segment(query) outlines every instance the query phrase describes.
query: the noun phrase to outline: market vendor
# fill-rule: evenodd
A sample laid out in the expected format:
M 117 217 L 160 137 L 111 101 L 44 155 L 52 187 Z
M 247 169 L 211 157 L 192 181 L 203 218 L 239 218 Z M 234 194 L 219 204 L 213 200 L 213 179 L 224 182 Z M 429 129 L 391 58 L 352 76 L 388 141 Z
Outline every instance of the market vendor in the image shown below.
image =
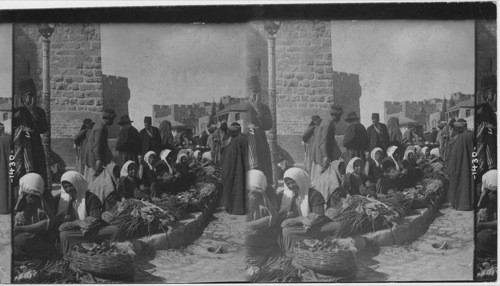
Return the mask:
M 263 172 L 256 170 L 251 170 L 247 172 L 246 186 L 248 197 L 248 202 L 247 225 L 248 232 L 245 243 L 248 258 L 257 259 L 268 256 L 276 247 L 276 243 L 280 228 L 276 223 L 278 219 L 278 212 L 275 203 L 271 202 L 266 193 L 267 187 L 267 180 Z
M 343 160 L 339 159 L 340 160 L 335 160 L 331 163 L 329 168 L 318 177 L 312 184 L 314 189 L 320 192 L 325 200 L 325 209 L 336 206 L 340 201 L 341 203 L 342 198 L 346 197 L 346 193 L 343 188 L 343 181 L 346 173 L 346 169 L 345 164 Z
M 190 185 L 196 181 L 196 176 L 190 167 L 190 160 L 189 155 L 183 154 L 179 154 L 177 160 L 175 167 L 176 171 L 179 173 L 179 178 L 177 179 L 177 183 L 176 185 L 178 189 L 179 192 L 186 191 Z
M 477 214 L 478 217 L 476 227 L 476 256 L 482 258 L 493 257 L 497 257 L 497 190 L 498 170 L 490 170 L 482 176 L 482 190 L 478 205 L 479 210 Z
M 367 175 L 365 175 L 362 171 L 363 162 L 361 158 L 357 157 L 353 157 L 349 162 L 346 169 L 346 174 L 343 185 L 344 189 L 348 194 L 353 195 L 371 196 L 375 196 L 375 182 L 370 181 Z
M 122 198 L 119 194 L 117 189 L 118 183 L 120 176 L 120 167 L 112 161 L 106 166 L 101 174 L 89 184 L 89 191 L 96 195 L 102 203 L 102 211 L 108 211 L 115 207 L 116 205 Z
M 61 249 L 64 256 L 70 255 L 71 249 L 74 245 L 86 242 L 100 243 L 107 240 L 114 240 L 118 233 L 118 226 L 107 225 L 101 218 L 101 202 L 98 197 L 88 190 L 88 185 L 86 180 L 80 173 L 73 171 L 69 171 L 64 173 L 61 179 L 62 185 L 61 194 L 56 197 L 56 202 L 58 206 L 56 217 L 64 216 L 64 222 L 59 225 Z
M 143 169 L 142 177 L 141 178 L 143 182 L 146 187 L 150 188 L 152 183 L 155 182 L 157 176 L 156 169 L 157 156 L 155 152 L 154 151 L 150 151 L 145 154 L 144 159 L 142 163 Z
M 407 173 L 407 170 L 404 168 L 400 159 L 400 154 L 398 146 L 390 146 L 387 151 L 387 157 L 382 160 L 382 167 L 384 171 L 384 179 L 379 181 L 377 187 L 377 192 L 384 194 L 391 189 L 402 189 L 402 181 Z
M 32 259 L 42 259 L 47 258 L 56 254 L 54 246 L 55 238 L 50 231 L 53 223 L 54 211 L 51 206 L 47 203 L 43 196 L 45 190 L 44 186 L 44 182 L 41 176 L 35 173 L 29 173 L 20 178 L 19 185 L 19 199 L 15 209 L 16 213 L 14 220 L 14 243 L 13 248 L 14 256 L 14 260 L 20 261 Z
M 281 249 L 288 253 L 293 251 L 294 246 L 297 241 L 313 238 L 321 239 L 329 235 L 336 235 L 340 227 L 340 223 L 334 222 L 329 222 L 329 220 L 324 214 L 324 210 L 325 200 L 320 192 L 311 187 L 311 181 L 306 171 L 299 168 L 294 167 L 287 170 L 284 175 L 285 187 L 281 198 L 281 202 L 279 210 L 280 221 L 284 219 L 281 224 L 282 232 L 278 240 Z
M 137 165 L 134 161 L 128 160 L 123 166 L 120 172 L 120 177 L 117 189 L 120 196 L 126 199 L 132 198 L 139 199 L 149 199 L 149 192 L 143 182 L 137 174 Z
M 384 151 L 382 150 L 383 149 L 378 147 L 373 149 L 370 153 L 370 157 L 367 161 L 365 165 L 365 173 L 368 177 L 368 179 L 372 182 L 376 182 L 381 179 L 383 178 L 383 172 L 382 163 Z
M 176 180 L 179 178 L 179 174 L 174 166 L 174 158 L 173 153 L 170 149 L 165 149 L 160 153 L 160 157 L 161 161 L 156 164 L 156 180 L 151 185 L 151 192 L 152 196 L 157 197 L 161 197 L 163 193 L 174 192 Z
M 417 162 L 416 153 L 416 152 L 410 149 L 407 149 L 407 150 L 402 161 L 403 168 L 407 170 L 407 174 L 406 175 L 402 177 L 402 187 L 405 188 L 412 187 L 416 184 L 417 180 L 421 177 L 422 173 L 420 168 Z
M 420 157 L 425 159 L 429 159 L 430 157 L 430 153 L 431 149 L 430 148 L 426 146 L 427 147 L 422 148 L 421 155 Z

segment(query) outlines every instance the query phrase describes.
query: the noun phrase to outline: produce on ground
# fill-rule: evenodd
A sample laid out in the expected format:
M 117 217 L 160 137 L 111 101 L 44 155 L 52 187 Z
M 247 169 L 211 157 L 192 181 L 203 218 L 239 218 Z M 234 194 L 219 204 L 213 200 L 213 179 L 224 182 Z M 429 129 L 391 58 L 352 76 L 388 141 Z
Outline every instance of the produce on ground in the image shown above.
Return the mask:
M 77 271 L 71 269 L 69 261 L 63 260 L 49 260 L 38 264 L 24 265 L 14 268 L 14 283 L 27 284 L 74 284 L 79 282 L 79 275 Z
M 322 240 L 314 239 L 306 239 L 302 241 L 296 242 L 296 247 L 312 252 L 333 253 L 340 251 L 348 251 L 354 253 L 358 252 L 357 251 L 354 240 L 351 238 L 341 239 L 335 238 L 330 236 Z
M 133 245 L 129 242 L 113 242 L 105 241 L 100 244 L 94 243 L 82 243 L 78 245 L 73 246 L 72 250 L 80 253 L 87 254 L 91 256 L 98 255 L 112 255 L 121 254 L 135 256 L 135 252 L 133 250 Z
M 252 263 L 250 269 L 252 269 L 251 278 L 251 282 L 258 283 L 273 283 L 296 282 L 300 282 L 301 280 L 298 269 L 293 263 L 293 259 L 289 257 L 280 256 L 278 257 L 273 257 L 266 259 L 260 260 L 256 262 Z

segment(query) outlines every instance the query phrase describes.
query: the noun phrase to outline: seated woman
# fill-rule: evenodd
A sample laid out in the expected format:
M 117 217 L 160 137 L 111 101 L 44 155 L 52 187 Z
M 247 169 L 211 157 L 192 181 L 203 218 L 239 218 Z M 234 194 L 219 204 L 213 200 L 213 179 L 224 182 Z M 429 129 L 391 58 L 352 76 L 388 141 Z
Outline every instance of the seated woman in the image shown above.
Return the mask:
M 326 201 L 325 208 L 326 209 L 333 207 L 340 203 L 342 199 L 346 197 L 346 193 L 343 188 L 343 182 L 346 171 L 345 163 L 341 160 L 336 160 L 331 163 L 329 168 L 318 177 L 312 184 L 314 189 L 318 190 L 322 194 Z
M 179 188 L 178 192 L 186 191 L 190 185 L 196 181 L 196 176 L 192 170 L 189 166 L 190 162 L 189 156 L 185 154 L 179 154 L 177 160 L 177 164 L 176 162 L 175 168 L 179 175 L 177 182 L 177 187 Z
M 54 211 L 47 203 L 42 195 L 45 189 L 43 180 L 41 176 L 35 173 L 29 173 L 20 178 L 19 185 L 19 198 L 15 209 L 16 213 L 14 220 L 14 243 L 13 248 L 14 260 L 21 261 L 32 259 L 42 259 L 49 258 L 57 254 L 54 246 L 55 238 L 51 229 L 53 223 Z
M 444 164 L 444 161 L 442 157 L 441 159 L 439 148 L 433 148 L 430 152 L 430 157 L 429 155 L 430 160 L 429 163 L 440 162 Z
M 139 199 L 146 199 L 146 200 L 150 198 L 149 193 L 142 181 L 136 174 L 137 170 L 137 165 L 134 161 L 128 160 L 123 166 L 120 172 L 120 177 L 117 188 L 118 194 L 122 197 L 126 199 L 132 198 Z
M 390 189 L 401 190 L 402 186 L 402 179 L 405 174 L 406 176 L 407 170 L 403 166 L 400 160 L 400 155 L 399 148 L 395 146 L 390 146 L 387 151 L 387 157 L 382 160 L 382 167 L 384 171 L 384 179 L 379 181 L 377 184 L 377 192 L 379 193 L 386 194 Z
M 431 158 L 430 157 L 430 153 L 431 149 L 428 147 L 423 147 L 420 156 L 420 158 L 427 159 Z
M 120 167 L 112 161 L 110 164 L 108 164 L 98 177 L 89 184 L 89 191 L 96 195 L 102 203 L 102 210 L 107 211 L 111 210 L 123 197 L 118 193 L 118 186 L 120 175 Z
M 365 166 L 365 174 L 367 174 L 368 178 L 371 182 L 376 182 L 381 179 L 384 178 L 383 174 L 384 172 L 382 166 L 383 155 L 384 153 L 382 149 L 378 147 L 372 150 L 368 159 Z
M 145 154 L 144 159 L 141 163 L 143 167 L 143 171 L 141 179 L 146 187 L 150 188 L 152 183 L 156 181 L 156 166 L 157 156 L 155 152 L 154 151 L 150 151 Z
M 107 240 L 114 240 L 118 233 L 119 227 L 108 225 L 101 219 L 101 202 L 98 197 L 87 189 L 88 185 L 86 180 L 80 173 L 73 171 L 69 171 L 64 173 L 61 179 L 62 185 L 61 194 L 56 197 L 56 202 L 58 206 L 57 215 L 64 217 L 64 222 L 59 226 L 61 249 L 64 256 L 70 255 L 72 246 L 85 242 L 91 242 L 100 243 Z
M 346 169 L 346 174 L 343 185 L 344 189 L 348 194 L 353 195 L 371 196 L 375 196 L 375 184 L 371 182 L 367 176 L 362 172 L 362 167 L 363 163 L 360 157 L 353 157 L 349 162 Z
M 325 201 L 322 195 L 318 191 L 311 187 L 311 181 L 307 172 L 299 168 L 294 167 L 287 170 L 284 175 L 285 187 L 282 195 L 279 214 L 280 220 L 284 219 L 281 224 L 282 232 L 278 242 L 282 250 L 288 253 L 293 251 L 294 246 L 297 241 L 313 238 L 321 239 L 329 235 L 336 235 L 340 227 L 340 223 L 332 222 L 324 215 L 325 207 Z
M 175 183 L 180 175 L 176 170 L 173 163 L 173 153 L 170 149 L 165 149 L 160 153 L 160 157 L 161 161 L 156 164 L 156 179 L 151 186 L 151 190 L 152 196 L 157 197 L 161 197 L 165 193 L 169 193 L 174 191 L 175 187 Z
M 482 190 L 478 205 L 478 209 L 480 209 L 477 214 L 476 235 L 476 256 L 479 258 L 497 257 L 497 234 L 498 230 L 497 225 L 497 190 L 498 170 L 490 170 L 482 176 Z
M 407 173 L 402 177 L 402 181 L 401 181 L 403 189 L 404 188 L 413 187 L 421 176 L 422 173 L 420 168 L 416 160 L 416 156 L 414 151 L 412 150 L 407 150 L 405 153 L 404 157 L 402 162 L 403 168 L 407 170 Z
M 275 203 L 271 202 L 265 192 L 268 191 L 267 180 L 263 172 L 256 170 L 251 170 L 247 172 L 247 178 L 246 185 L 248 198 L 247 228 L 248 232 L 246 238 L 246 250 L 247 258 L 254 259 L 262 258 L 268 256 L 275 248 L 280 229 L 277 225 L 278 213 Z

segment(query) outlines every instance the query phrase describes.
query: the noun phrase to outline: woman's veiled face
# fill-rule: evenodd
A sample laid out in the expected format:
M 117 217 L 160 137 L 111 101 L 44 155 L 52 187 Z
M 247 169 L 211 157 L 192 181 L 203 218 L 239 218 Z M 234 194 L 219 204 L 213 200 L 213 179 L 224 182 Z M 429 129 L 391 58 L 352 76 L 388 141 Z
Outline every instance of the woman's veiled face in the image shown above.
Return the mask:
M 411 161 L 415 161 L 415 154 L 412 152 L 411 151 L 408 155 L 408 160 Z
M 382 151 L 377 151 L 375 154 L 375 159 L 378 163 L 382 158 Z
M 25 194 L 26 201 L 28 205 L 33 206 L 34 206 L 40 203 L 40 196 L 36 194 Z
M 136 173 L 136 164 L 134 163 L 130 163 L 127 169 L 127 171 L 129 176 L 134 177 Z
M 428 157 L 430 156 L 430 149 L 427 149 L 425 152 L 425 156 Z
M 63 181 L 62 184 L 63 188 L 66 193 L 70 195 L 71 198 L 76 198 L 77 192 L 77 191 L 71 183 L 66 181 Z
M 254 190 L 250 190 L 249 195 L 250 208 L 254 209 L 261 205 L 265 204 L 264 203 L 262 195 L 260 192 L 261 191 Z
M 394 151 L 393 155 L 394 159 L 399 159 L 400 157 L 400 153 L 398 149 L 395 151 Z
M 343 177 L 346 173 L 346 167 L 344 162 L 341 162 L 338 167 L 339 171 L 339 172 Z
M 295 195 L 297 195 L 300 191 L 298 184 L 293 179 L 289 178 L 284 178 L 285 183 L 290 190 L 294 192 Z
M 353 168 L 355 173 L 359 174 L 361 173 L 362 161 L 360 160 L 356 160 L 354 163 Z
M 186 166 L 190 165 L 189 164 L 189 160 L 187 156 L 183 156 L 180 161 L 181 165 Z
M 148 158 L 148 162 L 151 166 L 152 165 L 156 162 L 156 155 L 153 154 L 149 156 Z
M 497 190 L 493 190 L 487 189 L 487 194 L 490 200 L 495 201 L 497 201 Z

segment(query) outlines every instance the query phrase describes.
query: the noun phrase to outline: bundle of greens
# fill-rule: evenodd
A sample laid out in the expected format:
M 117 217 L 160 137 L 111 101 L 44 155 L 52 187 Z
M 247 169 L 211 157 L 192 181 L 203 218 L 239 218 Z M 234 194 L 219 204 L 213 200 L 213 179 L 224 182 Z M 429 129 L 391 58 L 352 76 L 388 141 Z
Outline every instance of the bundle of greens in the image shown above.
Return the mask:
M 491 259 L 488 261 L 476 264 L 477 281 L 487 282 L 487 281 L 491 282 L 497 280 L 497 263 L 496 259 Z
M 358 252 L 357 251 L 354 240 L 351 238 L 341 239 L 332 237 L 328 237 L 322 240 L 314 239 L 306 239 L 302 241 L 296 242 L 296 247 L 313 252 L 319 252 L 326 253 L 324 252 L 333 253 L 339 251 L 348 251 L 354 253 Z
M 73 284 L 78 283 L 78 276 L 77 272 L 71 269 L 69 261 L 60 259 L 62 260 L 50 260 L 36 265 L 22 266 L 14 268 L 14 283 L 27 284 Z
M 135 252 L 133 250 L 133 245 L 129 242 L 121 242 L 123 243 L 105 241 L 100 244 L 94 243 L 82 243 L 78 245 L 73 246 L 72 250 L 82 253 L 90 255 L 90 256 L 108 254 L 106 255 L 121 254 L 135 256 Z
M 298 268 L 294 266 L 292 258 L 283 256 L 279 256 L 261 260 L 250 265 L 253 270 L 251 277 L 251 282 L 258 283 L 273 283 L 296 282 L 300 282 L 301 280 L 299 273 Z

